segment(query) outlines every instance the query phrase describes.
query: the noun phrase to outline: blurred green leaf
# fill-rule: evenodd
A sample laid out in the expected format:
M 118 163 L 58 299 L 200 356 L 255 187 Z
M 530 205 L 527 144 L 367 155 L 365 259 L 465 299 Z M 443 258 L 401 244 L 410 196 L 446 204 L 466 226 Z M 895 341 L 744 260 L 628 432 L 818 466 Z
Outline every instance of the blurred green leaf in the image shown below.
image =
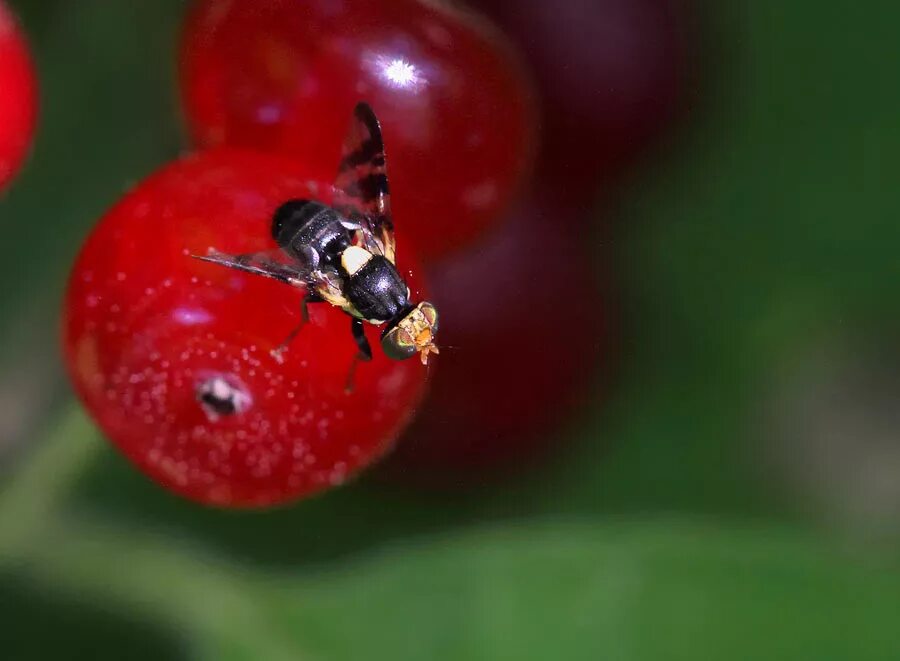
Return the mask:
M 60 528 L 66 535 L 41 548 L 27 567 L 38 583 L 139 611 L 174 629 L 208 658 L 248 659 L 257 658 L 436 660 L 657 659 L 888 659 L 900 646 L 895 614 L 900 608 L 900 571 L 866 565 L 875 558 L 848 556 L 823 547 L 822 540 L 764 527 L 734 528 L 673 519 L 669 520 L 594 523 L 534 522 L 446 535 L 413 538 L 325 571 L 262 572 L 240 563 L 230 568 L 212 555 L 171 538 L 79 524 Z
M 406 543 L 324 575 L 278 602 L 272 613 L 312 656 L 334 660 L 368 658 L 456 660 L 639 659 L 888 659 L 900 648 L 900 633 L 894 617 L 900 608 L 900 574 L 868 569 L 834 552 L 824 551 L 816 541 L 764 529 L 734 530 L 676 521 L 655 523 L 521 525 L 467 533 L 457 537 Z
M 115 612 L 101 604 L 86 604 L 83 600 L 62 598 L 53 590 L 34 591 L 21 580 L 4 580 L 0 576 L 0 619 L 3 623 L 2 644 L 4 658 L 17 661 L 45 661 L 49 659 L 98 659 L 119 657 L 137 661 L 179 661 L 188 657 L 185 649 L 159 626 L 153 626 L 131 615 Z
M 85 413 L 77 407 L 71 405 L 65 414 L 48 429 L 45 441 L 35 448 L 31 448 L 27 463 L 17 471 L 0 489 L 0 567 L 17 559 L 54 519 L 70 497 L 72 488 L 87 466 L 101 449 L 105 449 Z

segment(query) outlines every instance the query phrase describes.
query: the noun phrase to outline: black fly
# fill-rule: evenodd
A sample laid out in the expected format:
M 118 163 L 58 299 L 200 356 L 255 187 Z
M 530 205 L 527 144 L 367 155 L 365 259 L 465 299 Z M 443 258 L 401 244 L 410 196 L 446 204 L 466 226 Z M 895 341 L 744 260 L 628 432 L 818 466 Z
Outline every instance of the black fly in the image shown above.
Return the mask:
M 425 365 L 430 355 L 439 353 L 434 337 L 438 327 L 438 313 L 430 302 L 411 303 L 409 288 L 395 267 L 395 245 L 384 148 L 380 124 L 371 107 L 362 101 L 355 108 L 351 129 L 346 139 L 334 187 L 334 199 L 332 208 L 314 201 L 298 199 L 287 201 L 274 213 L 271 233 L 283 252 L 227 255 L 212 251 L 199 259 L 271 278 L 304 289 L 306 293 L 302 304 L 303 322 L 307 319 L 307 303 L 325 302 L 340 308 L 350 316 L 352 335 L 359 349 L 359 360 L 371 360 L 372 352 L 363 330 L 363 321 L 378 325 L 387 324 L 381 335 L 382 350 L 391 359 L 402 360 L 418 354 Z

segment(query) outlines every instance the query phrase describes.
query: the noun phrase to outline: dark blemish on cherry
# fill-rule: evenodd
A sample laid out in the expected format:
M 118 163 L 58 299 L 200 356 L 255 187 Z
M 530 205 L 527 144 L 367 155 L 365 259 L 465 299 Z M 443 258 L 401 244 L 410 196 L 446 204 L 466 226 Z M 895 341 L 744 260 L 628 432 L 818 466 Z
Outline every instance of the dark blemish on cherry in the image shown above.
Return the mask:
M 204 412 L 211 421 L 217 420 L 221 417 L 241 414 L 251 406 L 253 399 L 248 389 L 234 375 L 218 374 L 213 374 L 198 382 L 195 388 L 196 398 Z

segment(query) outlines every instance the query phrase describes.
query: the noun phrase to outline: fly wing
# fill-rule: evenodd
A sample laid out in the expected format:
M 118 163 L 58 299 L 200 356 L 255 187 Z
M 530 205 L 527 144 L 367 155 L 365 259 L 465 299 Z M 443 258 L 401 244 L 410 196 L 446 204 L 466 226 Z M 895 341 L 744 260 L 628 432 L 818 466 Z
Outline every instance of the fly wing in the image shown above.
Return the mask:
M 310 271 L 295 264 L 291 264 L 281 261 L 283 253 L 276 251 L 231 255 L 212 250 L 205 256 L 192 255 L 197 259 L 235 269 L 241 271 L 274 279 L 287 284 L 298 287 L 306 287 L 309 283 L 312 275 Z
M 251 274 L 270 278 L 306 290 L 307 300 L 316 300 L 325 301 L 339 308 L 347 309 L 350 305 L 343 293 L 344 284 L 339 273 L 333 269 L 304 268 L 296 263 L 284 263 L 284 252 L 276 251 L 231 255 L 211 250 L 207 256 L 192 255 L 197 259 Z
M 333 207 L 351 220 L 358 244 L 371 252 L 385 256 L 389 261 L 394 262 L 395 244 L 393 223 L 390 207 L 390 198 L 384 145 L 380 124 L 372 108 L 365 101 L 356 105 L 351 126 L 343 146 L 342 158 L 334 185 Z

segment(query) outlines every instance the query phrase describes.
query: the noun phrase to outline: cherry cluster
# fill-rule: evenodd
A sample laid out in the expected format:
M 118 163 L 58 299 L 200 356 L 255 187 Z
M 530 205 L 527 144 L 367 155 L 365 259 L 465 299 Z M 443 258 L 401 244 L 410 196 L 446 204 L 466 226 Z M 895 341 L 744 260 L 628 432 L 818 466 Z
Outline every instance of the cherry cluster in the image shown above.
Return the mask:
M 517 44 L 479 13 L 435 0 L 232 0 L 196 0 L 186 16 L 178 60 L 184 114 L 196 151 L 164 166 L 132 189 L 99 220 L 76 259 L 65 300 L 63 341 L 68 370 L 80 399 L 113 443 L 152 479 L 181 495 L 203 503 L 234 507 L 275 505 L 340 484 L 395 448 L 384 474 L 431 484 L 460 482 L 522 462 L 575 407 L 588 401 L 594 368 L 607 353 L 608 308 L 597 280 L 598 240 L 582 216 L 597 179 L 623 158 L 624 145 L 639 145 L 668 111 L 676 76 L 671 35 L 643 45 L 639 16 L 623 53 L 610 46 L 600 51 L 610 62 L 595 62 L 589 35 L 571 44 L 561 17 L 605 24 L 635 2 L 524 1 L 522 19 L 487 0 L 482 3 Z M 441 313 L 440 358 L 426 369 L 417 361 L 391 362 L 376 349 L 374 359 L 356 368 L 352 392 L 344 387 L 356 350 L 348 336 L 348 318 L 337 308 L 318 303 L 287 351 L 276 350 L 301 320 L 300 292 L 282 284 L 189 258 L 213 250 L 233 254 L 276 249 L 270 229 L 272 214 L 286 199 L 303 198 L 329 203 L 342 140 L 354 105 L 364 99 L 377 111 L 383 127 L 397 236 L 397 265 L 416 295 L 428 293 Z M 641 0 L 644 15 L 667 17 L 662 0 Z M 604 106 L 611 85 L 621 91 L 612 110 Z M 618 64 L 642 43 L 638 61 Z M 378 328 L 368 328 L 369 341 L 378 348 Z M 654 30 L 666 30 L 664 21 L 649 20 Z

